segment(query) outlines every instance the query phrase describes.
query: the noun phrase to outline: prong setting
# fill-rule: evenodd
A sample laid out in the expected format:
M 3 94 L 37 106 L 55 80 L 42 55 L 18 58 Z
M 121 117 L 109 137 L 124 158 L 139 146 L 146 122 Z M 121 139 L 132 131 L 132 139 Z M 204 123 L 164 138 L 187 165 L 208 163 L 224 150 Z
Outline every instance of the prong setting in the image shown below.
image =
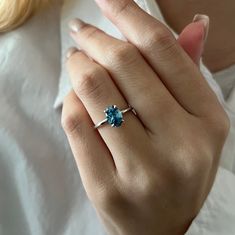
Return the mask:
M 102 121 L 95 125 L 95 128 L 97 128 L 101 126 L 106 123 L 108 123 L 112 126 L 110 127 L 120 127 L 125 121 L 123 117 L 123 113 L 124 114 L 129 111 L 132 111 L 136 116 L 136 113 L 134 109 L 129 105 L 127 106 L 129 107 L 123 110 L 121 110 L 116 106 L 118 105 L 110 105 L 103 111 L 105 114 L 106 118 Z

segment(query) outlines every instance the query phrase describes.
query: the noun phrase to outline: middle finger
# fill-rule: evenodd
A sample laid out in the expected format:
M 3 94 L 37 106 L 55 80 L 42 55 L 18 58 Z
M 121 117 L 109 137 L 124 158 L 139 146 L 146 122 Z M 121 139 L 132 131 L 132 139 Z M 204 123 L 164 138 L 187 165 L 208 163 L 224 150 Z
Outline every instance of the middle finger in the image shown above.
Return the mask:
M 159 130 L 159 124 L 161 127 L 161 119 L 165 121 L 165 115 L 169 115 L 173 111 L 179 110 L 180 107 L 161 81 L 157 76 L 141 55 L 136 47 L 129 43 L 121 41 L 110 36 L 93 26 L 85 23 L 77 19 L 69 23 L 72 30 L 71 35 L 83 50 L 92 58 L 108 70 L 114 79 L 116 84 L 122 92 L 127 100 L 136 110 L 145 127 L 152 132 Z M 158 120 L 158 122 L 154 122 L 154 120 Z
M 96 124 L 105 119 L 105 115 L 102 111 L 108 106 L 115 104 L 118 108 L 123 109 L 127 108 L 128 104 L 113 82 L 106 70 L 95 62 L 90 60 L 82 51 L 76 51 L 68 58 L 67 64 L 73 89 L 84 105 L 92 120 Z M 120 128 L 114 128 L 107 126 L 101 126 L 98 130 L 100 134 L 110 151 L 113 157 L 113 159 L 118 170 L 132 169 L 135 164 L 137 164 L 143 155 L 141 153 L 146 145 L 147 134 L 143 126 L 137 117 L 131 111 L 123 115 L 125 121 Z M 115 126 L 119 126 L 117 121 Z

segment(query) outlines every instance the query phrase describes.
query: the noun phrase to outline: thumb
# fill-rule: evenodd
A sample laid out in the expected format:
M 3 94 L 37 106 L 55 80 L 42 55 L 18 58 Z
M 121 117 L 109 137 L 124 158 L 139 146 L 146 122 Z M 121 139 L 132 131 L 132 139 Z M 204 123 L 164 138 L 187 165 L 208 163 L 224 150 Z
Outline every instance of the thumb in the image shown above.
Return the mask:
M 199 65 L 201 57 L 203 52 L 209 29 L 209 17 L 205 15 L 196 15 L 194 18 L 193 23 L 190 24 L 185 27 L 179 36 L 178 41 L 179 43 L 182 47 L 196 64 Z

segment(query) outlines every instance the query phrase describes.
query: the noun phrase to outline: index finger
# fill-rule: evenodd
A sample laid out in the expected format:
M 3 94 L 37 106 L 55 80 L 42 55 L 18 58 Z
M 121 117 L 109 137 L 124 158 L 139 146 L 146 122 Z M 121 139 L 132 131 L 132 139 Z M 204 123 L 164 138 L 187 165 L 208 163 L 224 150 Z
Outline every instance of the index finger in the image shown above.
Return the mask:
M 204 116 L 209 115 L 207 110 L 215 110 L 218 106 L 219 103 L 215 95 L 202 75 L 197 67 L 178 43 L 173 35 L 166 26 L 143 10 L 132 0 L 96 0 L 96 1 L 103 12 L 119 29 L 128 40 L 137 47 L 157 74 L 159 75 L 164 84 L 172 94 L 181 106 L 191 114 L 198 116 Z M 204 18 L 203 25 L 209 23 L 209 18 Z

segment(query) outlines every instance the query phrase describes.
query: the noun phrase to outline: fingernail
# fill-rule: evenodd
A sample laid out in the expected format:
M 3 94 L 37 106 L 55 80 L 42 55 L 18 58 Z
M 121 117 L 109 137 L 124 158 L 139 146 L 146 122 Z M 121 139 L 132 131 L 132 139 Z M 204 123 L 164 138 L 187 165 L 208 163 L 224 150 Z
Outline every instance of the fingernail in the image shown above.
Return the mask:
M 78 51 L 78 49 L 74 47 L 70 47 L 72 48 L 69 48 L 66 54 L 66 58 L 69 59 L 72 55 Z
M 208 36 L 209 29 L 209 25 L 210 21 L 209 16 L 201 14 L 198 14 L 194 16 L 193 22 L 202 22 L 204 25 L 205 30 L 204 35 L 204 41 L 206 41 Z
M 81 20 L 76 18 L 76 19 L 71 20 L 69 23 L 69 28 L 70 28 L 72 32 L 76 33 L 79 32 L 82 27 L 84 27 L 84 26 L 86 23 Z

